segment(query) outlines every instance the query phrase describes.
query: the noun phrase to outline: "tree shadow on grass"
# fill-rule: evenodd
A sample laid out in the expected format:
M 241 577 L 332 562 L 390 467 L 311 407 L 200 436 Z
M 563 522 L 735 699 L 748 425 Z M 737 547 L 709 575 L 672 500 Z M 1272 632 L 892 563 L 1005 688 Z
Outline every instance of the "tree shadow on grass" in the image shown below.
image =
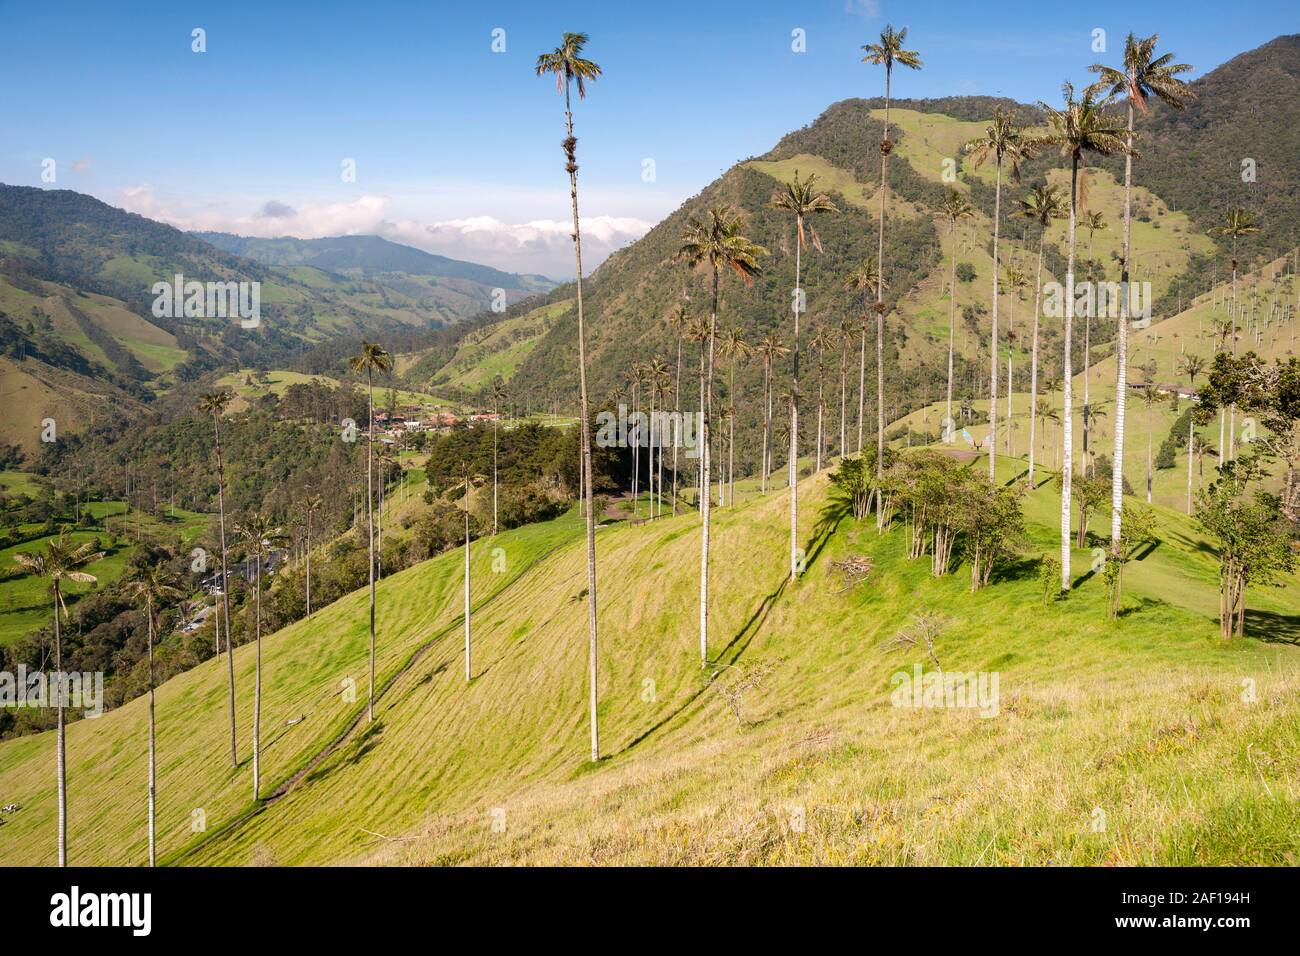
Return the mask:
M 785 574 L 777 588 L 763 599 L 748 619 L 714 658 L 714 662 L 727 666 L 734 665 L 741 657 L 765 622 L 769 614 L 790 583 L 790 577 Z M 834 500 L 822 510 L 806 549 L 805 574 L 819 556 L 845 516 L 851 513 L 847 503 Z M 699 700 L 709 686 L 706 682 L 690 695 L 683 703 L 640 734 L 610 757 L 626 754 L 678 717 Z
M 1000 583 L 1016 581 L 1039 576 L 1042 562 L 1041 558 L 1033 557 L 1019 557 L 1012 560 L 996 563 L 990 575 L 989 586 Z
M 355 766 L 380 743 L 385 727 L 383 719 L 379 719 L 367 724 L 364 729 L 343 748 L 337 761 L 331 762 L 326 761 L 317 769 L 309 773 L 305 778 L 306 782 L 312 783 L 321 781 L 347 766 Z
M 1288 644 L 1300 647 L 1300 615 L 1285 615 L 1269 611 L 1253 609 L 1247 607 L 1245 611 L 1245 635 L 1251 637 L 1256 637 L 1263 642 Z
M 1128 605 L 1121 608 L 1117 614 L 1117 618 L 1122 618 L 1158 607 L 1164 606 L 1168 606 L 1168 602 L 1155 599 L 1148 597 L 1142 597 L 1136 605 Z

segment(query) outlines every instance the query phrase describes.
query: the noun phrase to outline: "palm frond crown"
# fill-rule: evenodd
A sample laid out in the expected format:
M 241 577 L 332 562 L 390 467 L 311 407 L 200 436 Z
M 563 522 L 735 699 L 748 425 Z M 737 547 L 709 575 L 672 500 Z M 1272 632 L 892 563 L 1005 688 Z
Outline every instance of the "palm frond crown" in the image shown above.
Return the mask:
M 596 80 L 601 74 L 601 68 L 594 61 L 583 58 L 581 54 L 589 38 L 586 33 L 564 32 L 560 45 L 554 51 L 540 55 L 536 60 L 535 71 L 538 76 L 550 74 L 555 76 L 557 91 L 561 91 L 569 81 L 575 82 L 580 99 L 585 98 L 585 84 Z
M 1184 110 L 1197 96 L 1196 92 L 1177 76 L 1193 69 L 1189 64 L 1173 63 L 1173 53 L 1154 57 L 1158 33 L 1142 39 L 1129 32 L 1125 45 L 1122 70 L 1100 64 L 1094 64 L 1088 68 L 1100 77 L 1094 86 L 1106 91 L 1109 96 L 1125 97 L 1142 112 L 1147 112 L 1147 100 L 1153 96 L 1175 109 Z

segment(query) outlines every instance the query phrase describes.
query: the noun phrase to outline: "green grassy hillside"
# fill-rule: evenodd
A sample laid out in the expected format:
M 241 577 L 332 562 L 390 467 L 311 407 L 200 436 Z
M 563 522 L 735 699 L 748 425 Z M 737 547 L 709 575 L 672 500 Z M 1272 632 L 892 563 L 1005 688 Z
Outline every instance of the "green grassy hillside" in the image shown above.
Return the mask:
M 1157 385 L 1204 386 L 1206 371 L 1193 383 L 1179 367 L 1184 355 L 1196 355 L 1211 363 L 1216 347 L 1214 320 L 1227 317 L 1231 284 L 1221 272 L 1219 285 L 1193 299 L 1181 313 L 1154 321 L 1148 328 L 1132 331 L 1129 341 L 1129 382 L 1146 382 L 1142 367 L 1155 363 Z M 1294 302 L 1295 278 L 1281 274 L 1287 261 L 1284 257 L 1238 275 L 1238 301 L 1248 309 L 1254 299 L 1257 322 L 1239 322 L 1238 352 L 1252 350 L 1268 361 L 1285 360 L 1294 353 L 1296 322 L 1268 321 L 1272 302 Z M 1116 364 L 1111 342 L 1094 348 L 1091 369 L 1077 371 L 1073 378 L 1075 455 L 1082 454 L 1082 407 L 1086 377 L 1090 401 L 1100 412 L 1093 422 L 1090 449 L 1109 458 L 1113 454 Z M 1130 485 L 1144 497 L 1149 443 L 1156 452 L 1189 402 L 1183 399 L 1175 410 L 1167 394 L 1149 410 L 1138 392 L 1132 389 L 1127 400 L 1124 474 Z M 1026 328 L 1032 320 L 1032 287 L 1028 307 L 1017 313 L 1018 340 L 1013 356 L 1012 453 L 1027 462 L 1029 438 L 1029 386 L 1030 358 Z M 1187 466 L 1186 445 L 1181 446 L 1172 469 L 1154 469 L 1153 502 L 1186 511 Z M 1193 491 L 1211 479 L 1219 445 L 1218 420 L 1197 429 L 1198 448 L 1206 449 L 1202 459 L 1194 460 Z M 918 432 L 939 435 L 944 411 L 942 400 L 917 410 L 889 426 L 890 430 L 905 425 Z M 1036 460 L 1056 467 L 1060 461 L 1060 425 L 1036 422 Z M 1045 371 L 1061 368 L 1061 356 L 1045 349 L 1041 357 L 1039 395 L 1059 417 L 1064 407 L 1060 386 L 1050 394 L 1044 391 Z M 958 421 L 978 443 L 988 436 L 988 400 L 973 401 L 974 416 L 969 423 Z M 999 452 L 1006 452 L 1006 352 L 999 370 Z M 972 391 L 969 381 L 954 384 L 954 402 Z M 1061 319 L 1043 319 L 1043 326 L 1059 336 Z M 975 356 L 975 346 L 958 335 L 957 348 L 967 345 L 967 358 Z M 988 368 L 986 351 L 979 386 L 987 391 Z M 1083 322 L 1075 319 L 1075 341 L 1080 341 Z
M 125 572 L 136 549 L 137 532 L 146 541 L 180 542 L 183 547 L 189 547 L 207 530 L 210 516 L 177 508 L 159 517 L 128 509 L 125 501 L 90 502 L 84 507 L 107 527 L 97 530 L 75 530 L 70 533 L 70 541 L 77 546 L 97 540 L 105 553 L 102 559 L 87 566 L 86 571 L 97 578 L 95 585 L 70 583 L 64 585 L 65 600 L 70 611 L 75 609 L 77 600 L 83 595 L 111 584 Z M 0 645 L 8 644 L 50 623 L 51 613 L 48 583 L 20 570 L 12 557 L 18 552 L 37 553 L 58 535 L 38 535 L 39 526 L 19 526 L 20 532 L 39 536 L 0 550 Z M 27 476 L 14 472 L 0 473 L 0 484 L 8 490 L 34 490 L 34 485 Z
M 355 594 L 265 640 L 264 804 L 252 807 L 248 753 L 253 648 L 237 650 L 242 767 L 231 772 L 225 748 L 224 662 L 212 661 L 167 683 L 159 692 L 160 853 L 170 863 L 477 862 L 568 863 L 1210 863 L 1293 862 L 1300 851 L 1295 769 L 1300 758 L 1300 585 L 1249 595 L 1248 638 L 1225 646 L 1217 641 L 1215 564 L 1187 518 L 1160 508 L 1161 543 L 1126 572 L 1127 612 L 1117 626 L 1104 623 L 1102 585 L 1088 574 L 1090 553 L 1075 554 L 1077 587 L 1068 600 L 1044 607 L 1032 558 L 1055 547 L 1056 494 L 1045 485 L 1028 497 L 1026 557 L 973 595 L 966 566 L 942 580 L 902 556 L 902 529 L 878 538 L 871 521 L 821 524 L 825 475 L 803 482 L 802 533 L 810 542 L 810 569 L 795 585 L 783 577 L 786 501 L 779 491 L 716 513 L 710 669 L 701 674 L 697 654 L 698 516 L 600 530 L 602 762 L 586 762 L 584 554 L 576 515 L 475 542 L 474 678 L 464 681 L 459 596 L 462 553 L 452 552 L 381 582 L 379 613 L 380 698 L 374 724 L 365 724 L 365 594 Z M 69 729 L 72 862 L 134 864 L 144 861 L 145 701 Z M 53 738 L 46 734 L 0 744 L 0 797 L 24 808 L 5 823 L 0 858 L 6 865 L 53 861 Z M 923 610 L 949 617 L 933 651 L 943 670 L 999 673 L 999 714 L 891 707 L 892 674 L 936 665 L 923 648 L 894 646 L 892 638 Z M 846 590 L 831 563 L 848 555 L 872 555 L 878 566 L 867 583 Z M 739 697 L 740 722 L 720 691 L 760 661 L 772 667 L 764 685 Z M 192 833 L 194 810 L 205 812 L 206 833 Z M 356 681 L 356 701 L 341 697 L 346 677 Z

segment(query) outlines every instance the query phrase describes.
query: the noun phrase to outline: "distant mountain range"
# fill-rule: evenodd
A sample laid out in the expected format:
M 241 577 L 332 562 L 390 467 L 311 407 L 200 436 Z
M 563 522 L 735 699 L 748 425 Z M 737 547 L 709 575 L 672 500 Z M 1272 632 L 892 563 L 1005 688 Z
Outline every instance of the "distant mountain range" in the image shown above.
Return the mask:
M 490 267 L 430 253 L 372 235 L 341 236 L 306 240 L 292 237 L 265 238 L 247 237 L 221 232 L 195 232 L 191 234 L 218 248 L 270 266 L 310 265 L 326 271 L 373 276 L 397 272 L 411 275 L 465 280 L 484 286 L 531 293 L 548 290 L 558 284 L 544 276 L 509 273 Z
M 195 235 L 117 208 L 80 192 L 0 185 L 0 394 L 7 404 L 0 439 L 35 447 L 41 421 L 52 416 L 67 433 L 92 421 L 107 399 L 116 411 L 130 415 L 176 385 L 219 369 L 281 366 L 332 339 L 366 335 L 392 341 L 451 325 L 489 310 L 502 289 L 507 306 L 555 286 L 543 277 L 514 275 L 484 266 L 429 254 L 373 236 L 313 240 L 244 238 L 222 234 Z M 154 283 L 171 282 L 178 273 L 187 281 L 260 284 L 261 318 L 256 329 L 241 328 L 238 320 L 155 312 Z

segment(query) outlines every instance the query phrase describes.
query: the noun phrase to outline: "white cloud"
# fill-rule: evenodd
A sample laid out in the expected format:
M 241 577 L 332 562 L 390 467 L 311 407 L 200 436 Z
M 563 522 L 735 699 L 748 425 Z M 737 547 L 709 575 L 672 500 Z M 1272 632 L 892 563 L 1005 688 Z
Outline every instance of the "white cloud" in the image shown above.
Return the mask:
M 195 209 L 169 203 L 159 198 L 147 183 L 123 188 L 117 203 L 124 209 L 187 230 L 225 231 L 247 236 L 314 238 L 342 235 L 372 234 L 438 254 L 497 267 L 512 272 L 539 273 L 558 278 L 567 277 L 573 269 L 572 223 L 565 220 L 539 219 L 514 224 L 486 215 L 438 221 L 390 217 L 390 198 L 366 193 L 346 202 L 330 203 L 297 202 L 293 205 L 271 198 L 247 212 L 233 213 L 222 204 Z M 599 215 L 583 219 L 584 268 L 593 269 L 612 253 L 646 233 L 654 224 L 639 218 Z
M 547 219 L 537 219 L 522 223 L 507 223 L 488 215 L 430 223 L 408 220 L 385 224 L 381 236 L 433 252 L 523 272 L 537 272 L 558 278 L 570 275 L 573 265 L 572 222 Z M 613 252 L 645 234 L 653 224 L 637 218 L 600 215 L 582 220 L 584 268 L 593 269 Z
M 880 10 L 878 0 L 845 0 L 844 9 L 845 14 L 860 16 L 866 19 L 873 20 L 880 18 Z

